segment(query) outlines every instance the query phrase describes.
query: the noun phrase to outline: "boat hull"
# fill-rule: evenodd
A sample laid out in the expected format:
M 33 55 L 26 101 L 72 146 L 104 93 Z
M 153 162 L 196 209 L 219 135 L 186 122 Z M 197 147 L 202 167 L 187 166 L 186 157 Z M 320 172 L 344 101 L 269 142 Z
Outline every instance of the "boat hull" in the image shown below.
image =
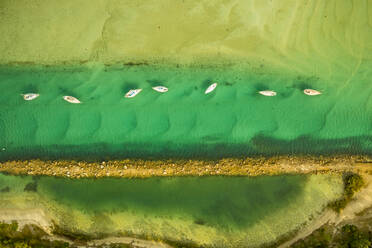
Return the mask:
M 63 99 L 68 102 L 70 103 L 77 104 L 81 103 L 77 98 L 70 96 L 63 96 Z
M 163 93 L 167 92 L 168 90 L 168 88 L 163 86 L 155 86 L 157 87 L 152 87 L 152 89 L 158 92 Z
M 205 94 L 208 94 L 215 90 L 216 86 L 217 88 L 217 83 L 214 83 L 212 84 L 206 89 Z
M 129 91 L 125 94 L 125 98 L 132 98 L 139 94 L 142 90 L 143 89 L 133 89 Z
M 259 91 L 259 94 L 266 96 L 275 96 L 278 94 L 276 92 L 272 91 Z
M 29 94 L 24 94 L 22 95 L 24 99 L 24 100 L 29 101 L 36 99 L 38 96 L 39 98 L 39 94 L 31 93 L 27 93 Z
M 304 92 L 304 94 L 311 96 L 319 95 L 322 94 L 322 93 L 316 90 L 310 89 L 306 89 L 302 92 Z

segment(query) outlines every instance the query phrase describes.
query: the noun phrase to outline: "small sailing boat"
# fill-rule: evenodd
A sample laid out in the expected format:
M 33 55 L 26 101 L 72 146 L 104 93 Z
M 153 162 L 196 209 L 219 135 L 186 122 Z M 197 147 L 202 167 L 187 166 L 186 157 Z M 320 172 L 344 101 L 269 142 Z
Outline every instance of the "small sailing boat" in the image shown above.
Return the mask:
M 312 89 L 306 89 L 302 92 L 304 92 L 304 94 L 311 96 L 319 95 L 322 94 L 322 93 L 316 90 Z
M 168 91 L 168 88 L 164 86 L 155 86 L 157 87 L 152 87 L 152 89 L 158 92 L 163 93 Z
M 259 91 L 258 93 L 265 96 L 276 96 L 277 94 L 275 91 L 267 90 L 263 91 Z
M 125 96 L 127 98 L 132 98 L 134 97 L 142 91 L 142 89 L 132 89 L 126 93 Z
M 27 94 L 20 94 L 22 95 L 24 100 L 28 101 L 33 100 L 39 96 L 39 94 L 33 93 L 29 93 Z
M 206 89 L 205 94 L 208 94 L 214 90 L 215 90 L 216 86 L 217 88 L 217 83 L 214 83 L 212 84 Z
M 70 96 L 63 96 L 63 99 L 68 102 L 76 104 L 81 103 L 77 98 Z

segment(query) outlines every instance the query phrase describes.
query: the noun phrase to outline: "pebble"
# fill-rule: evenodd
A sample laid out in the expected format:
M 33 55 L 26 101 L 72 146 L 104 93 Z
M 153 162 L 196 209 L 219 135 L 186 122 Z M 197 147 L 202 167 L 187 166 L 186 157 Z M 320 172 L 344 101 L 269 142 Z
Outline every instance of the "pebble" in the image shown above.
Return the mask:
M 102 164 L 100 168 L 103 169 L 104 167 Z

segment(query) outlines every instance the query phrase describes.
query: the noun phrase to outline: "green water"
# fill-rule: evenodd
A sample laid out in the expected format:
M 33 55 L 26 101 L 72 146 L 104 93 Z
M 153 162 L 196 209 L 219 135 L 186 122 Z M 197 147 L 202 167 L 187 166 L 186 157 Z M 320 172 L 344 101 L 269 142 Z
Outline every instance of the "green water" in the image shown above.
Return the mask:
M 222 157 L 229 156 L 287 154 L 325 154 L 332 153 L 369 154 L 372 150 L 372 97 L 372 86 L 368 81 L 371 73 L 366 64 L 362 65 L 352 78 L 339 71 L 324 79 L 315 77 L 283 73 L 249 71 L 235 66 L 221 68 L 140 66 L 88 67 L 16 67 L 0 69 L 0 148 L 0 160 L 27 158 L 64 158 L 101 159 L 131 157 Z M 73 95 L 84 102 L 78 106 L 61 100 L 63 95 Z M 142 92 L 133 99 L 123 98 L 124 94 L 131 88 L 143 88 Z M 314 88 L 323 92 L 321 96 L 308 97 L 301 92 L 305 88 Z M 258 95 L 257 90 L 272 89 L 279 93 L 275 98 Z M 30 92 L 39 93 L 40 97 L 32 101 L 24 101 L 20 94 Z M 156 85 L 166 85 L 170 91 L 161 95 L 150 88 Z M 211 82 L 219 82 L 217 89 L 208 96 L 203 92 Z
M 295 230 L 303 224 L 318 215 L 328 202 L 340 196 L 343 184 L 340 176 L 313 175 L 309 176 L 298 175 L 290 176 L 270 176 L 253 178 L 247 177 L 192 177 L 133 179 L 84 179 L 74 180 L 49 177 L 40 177 L 36 178 L 5 175 L 0 174 L 0 189 L 9 187 L 9 192 L 0 192 L 0 214 L 2 209 L 25 210 L 29 219 L 34 209 L 42 209 L 49 218 L 65 229 L 93 235 L 103 233 L 110 234 L 121 233 L 146 237 L 184 241 L 188 240 L 200 244 L 214 245 L 218 247 L 248 247 L 273 241 L 285 233 Z M 36 183 L 36 191 L 23 191 L 27 183 Z

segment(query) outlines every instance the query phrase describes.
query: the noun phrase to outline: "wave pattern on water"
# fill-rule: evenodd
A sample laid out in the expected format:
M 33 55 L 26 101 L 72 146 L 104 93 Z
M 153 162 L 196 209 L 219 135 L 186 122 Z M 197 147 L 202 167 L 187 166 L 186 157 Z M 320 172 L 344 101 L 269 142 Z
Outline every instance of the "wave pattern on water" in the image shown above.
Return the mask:
M 1 160 L 29 158 L 107 158 L 140 157 L 220 157 L 254 155 L 297 154 L 323 154 L 336 153 L 369 154 L 372 150 L 372 109 L 368 107 L 371 101 L 372 87 L 365 87 L 368 79 L 365 75 L 350 80 L 353 82 L 344 87 L 339 87 L 331 81 L 306 77 L 275 74 L 260 74 L 236 69 L 206 68 L 208 69 L 138 66 L 124 67 L 120 70 L 95 68 L 77 70 L 56 68 L 0 68 L 0 89 L 3 93 L 0 97 L 0 132 Z M 142 92 L 134 98 L 129 99 L 122 97 L 130 88 L 143 88 Z M 319 89 L 324 93 L 319 96 L 306 96 L 302 91 L 305 87 Z M 24 101 L 20 95 L 31 91 L 39 93 L 40 97 L 32 101 Z M 62 95 L 72 95 L 81 100 L 82 104 L 70 104 L 62 99 Z M 258 94 L 257 90 L 273 89 L 279 94 L 274 97 L 266 97 Z M 208 95 L 204 95 L 204 89 L 212 82 L 219 82 L 217 89 Z M 169 88 L 169 92 L 159 93 L 151 89 L 155 85 L 163 85 Z

